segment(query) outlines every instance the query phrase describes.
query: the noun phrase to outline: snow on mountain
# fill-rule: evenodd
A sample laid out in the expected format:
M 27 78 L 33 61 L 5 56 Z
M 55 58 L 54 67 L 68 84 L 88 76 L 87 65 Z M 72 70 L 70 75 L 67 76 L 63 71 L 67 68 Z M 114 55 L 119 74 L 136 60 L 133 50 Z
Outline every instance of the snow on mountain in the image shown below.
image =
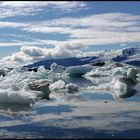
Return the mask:
M 138 47 L 133 47 L 127 48 L 122 50 L 120 55 L 116 55 L 118 56 L 112 58 L 112 60 L 119 62 L 121 62 L 136 66 L 140 66 L 140 46 L 136 46 Z
M 65 67 L 74 66 L 83 65 L 96 62 L 96 61 L 103 60 L 103 61 L 112 60 L 118 62 L 124 63 L 136 66 L 140 66 L 140 46 L 136 46 L 134 47 L 129 47 L 124 49 L 114 50 L 105 51 L 101 51 L 101 53 L 97 52 L 98 53 L 94 52 L 94 56 L 90 56 L 78 58 L 75 57 L 71 58 L 58 59 L 54 59 L 39 61 L 29 65 L 26 66 L 29 68 L 36 67 L 44 65 L 46 69 L 49 69 L 51 65 L 51 64 L 55 63 L 59 65 L 61 65 Z M 93 53 L 88 53 L 91 54 Z
M 57 59 L 53 59 L 41 61 L 36 62 L 32 64 L 25 66 L 29 68 L 36 67 L 44 65 L 46 69 L 50 69 L 50 66 L 54 63 L 55 63 L 62 66 L 66 67 L 73 66 L 82 65 L 89 64 L 89 63 L 93 61 L 91 60 L 96 60 L 97 58 L 96 56 L 93 56 L 89 57 L 85 57 L 77 58 L 75 57 L 71 58 Z

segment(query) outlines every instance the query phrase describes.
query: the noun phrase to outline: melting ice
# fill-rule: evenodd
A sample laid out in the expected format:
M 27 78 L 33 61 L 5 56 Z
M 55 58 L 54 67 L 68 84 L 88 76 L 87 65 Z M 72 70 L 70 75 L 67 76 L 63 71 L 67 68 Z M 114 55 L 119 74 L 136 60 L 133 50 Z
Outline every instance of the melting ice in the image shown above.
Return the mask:
M 50 70 L 46 70 L 43 66 L 40 66 L 37 71 L 37 72 L 32 71 L 28 71 L 28 69 L 23 69 L 19 67 L 18 68 L 10 69 L 1 68 L 0 73 L 1 73 L 0 82 L 0 102 L 6 103 L 10 103 L 29 104 L 33 103 L 46 93 L 49 96 L 53 91 L 58 92 L 72 93 L 88 89 L 97 90 L 113 90 L 118 92 L 114 92 L 115 96 L 122 97 L 127 94 L 132 91 L 133 93 L 133 89 L 135 85 L 139 82 L 140 73 L 139 69 L 130 66 L 125 64 L 122 64 L 111 61 L 106 61 L 104 65 L 102 66 L 96 66 L 91 64 L 80 66 L 73 66 L 65 68 L 66 67 L 58 65 L 55 63 L 53 63 L 50 68 Z M 75 83 L 71 83 L 69 79 L 71 78 L 72 75 L 72 78 L 79 76 L 79 77 L 83 76 L 88 80 L 92 83 L 87 86 L 78 85 Z

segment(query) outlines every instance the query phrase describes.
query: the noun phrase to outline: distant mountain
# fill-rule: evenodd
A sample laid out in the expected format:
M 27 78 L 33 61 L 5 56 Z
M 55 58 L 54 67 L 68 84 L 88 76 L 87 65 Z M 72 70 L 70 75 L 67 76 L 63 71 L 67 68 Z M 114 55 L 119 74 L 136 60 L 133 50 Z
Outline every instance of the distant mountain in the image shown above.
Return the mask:
M 55 59 L 45 60 L 33 63 L 34 64 L 27 65 L 28 68 L 36 67 L 44 65 L 43 66 L 47 69 L 49 69 L 52 63 L 57 63 L 59 65 L 65 66 L 66 67 L 71 66 L 84 65 L 89 63 L 92 62 L 92 61 L 97 59 L 97 57 L 95 56 L 91 56 L 93 57 L 87 57 L 75 58 L 77 57 L 69 58 L 59 59 Z
M 113 60 L 119 62 L 121 62 L 136 66 L 140 66 L 140 47 L 138 46 L 139 47 L 135 47 L 127 48 L 122 50 L 120 55 L 117 55 L 115 58 L 115 55 L 112 59 Z
M 95 56 L 91 56 L 78 58 L 74 57 L 72 58 L 56 59 L 45 60 L 36 62 L 32 64 L 25 66 L 29 68 L 35 67 L 42 66 L 43 66 L 47 69 L 49 69 L 52 63 L 57 63 L 59 65 L 66 66 L 64 67 L 72 66 L 83 65 L 87 64 L 100 60 L 113 60 L 113 61 L 125 63 L 136 66 L 140 66 L 140 46 L 136 46 L 138 47 L 134 47 L 126 48 L 121 50 L 105 51 L 101 53 L 103 54 L 97 53 L 97 56 L 95 52 Z

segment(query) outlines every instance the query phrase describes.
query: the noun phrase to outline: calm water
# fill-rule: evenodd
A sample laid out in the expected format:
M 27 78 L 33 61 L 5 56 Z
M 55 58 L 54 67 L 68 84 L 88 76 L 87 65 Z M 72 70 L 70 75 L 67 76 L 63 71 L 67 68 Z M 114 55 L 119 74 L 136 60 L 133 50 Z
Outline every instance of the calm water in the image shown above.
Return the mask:
M 139 106 L 140 104 L 140 100 L 139 93 L 131 94 L 134 96 L 123 98 L 119 98 L 113 95 L 115 94 L 108 91 L 100 91 L 84 90 L 76 93 L 71 94 L 61 93 L 51 93 L 50 100 L 48 101 L 44 99 L 37 101 L 32 106 L 16 104 L 0 104 L 0 138 L 140 138 L 140 110 Z M 90 81 L 83 78 L 76 78 L 72 79 L 69 79 L 69 81 L 78 85 L 82 86 L 93 85 Z

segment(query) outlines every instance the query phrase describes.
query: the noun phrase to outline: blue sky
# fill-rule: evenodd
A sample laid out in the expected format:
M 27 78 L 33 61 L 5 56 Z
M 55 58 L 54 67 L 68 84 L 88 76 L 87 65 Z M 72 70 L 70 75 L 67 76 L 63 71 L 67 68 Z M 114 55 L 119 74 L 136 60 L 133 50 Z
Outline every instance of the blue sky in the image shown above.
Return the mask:
M 34 1 L 1 1 L 0 6 L 0 58 L 5 61 L 17 61 L 21 63 L 24 61 L 34 61 L 42 59 L 65 57 L 78 56 L 82 56 L 86 52 L 97 51 L 109 49 L 114 50 L 131 46 L 140 45 L 140 2 L 136 1 L 122 2 L 93 1 L 68 1 L 48 1 L 50 2 L 45 1 L 39 2 L 41 1 L 32 2 Z

